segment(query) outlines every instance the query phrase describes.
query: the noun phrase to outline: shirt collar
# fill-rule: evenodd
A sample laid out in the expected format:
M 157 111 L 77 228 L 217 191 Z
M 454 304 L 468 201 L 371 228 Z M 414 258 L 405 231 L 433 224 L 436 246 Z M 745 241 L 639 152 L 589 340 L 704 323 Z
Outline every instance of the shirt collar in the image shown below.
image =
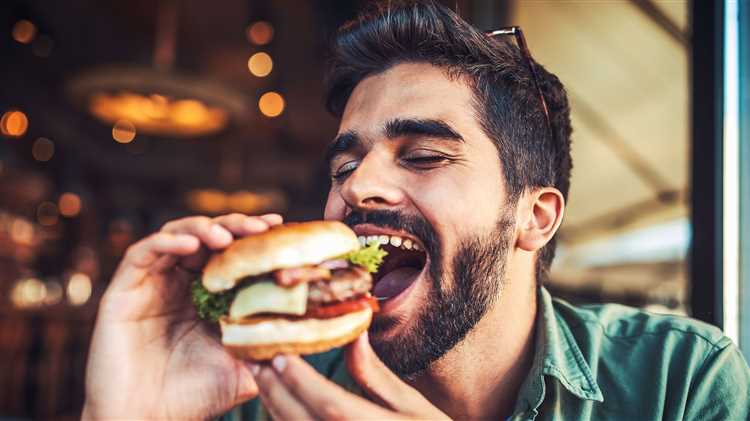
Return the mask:
M 571 394 L 581 399 L 603 402 L 603 395 L 591 372 L 590 368 L 586 362 L 577 343 L 565 321 L 556 314 L 550 294 L 541 286 L 538 291 L 538 306 L 536 322 L 536 334 L 534 358 L 530 372 L 521 389 L 520 397 L 516 410 L 536 410 L 541 404 L 545 395 L 544 375 L 556 378 Z M 521 404 L 526 408 L 517 408 Z

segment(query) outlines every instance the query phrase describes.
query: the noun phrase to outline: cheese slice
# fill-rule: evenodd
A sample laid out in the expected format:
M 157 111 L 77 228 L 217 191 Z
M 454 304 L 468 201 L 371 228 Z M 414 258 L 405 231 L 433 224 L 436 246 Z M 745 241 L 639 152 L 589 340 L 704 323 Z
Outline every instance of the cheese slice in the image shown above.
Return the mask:
M 290 288 L 277 286 L 274 281 L 268 281 L 259 281 L 241 289 L 235 297 L 230 307 L 229 314 L 230 319 L 238 319 L 260 313 L 274 313 L 296 315 L 304 315 L 306 311 L 306 307 L 308 295 L 308 283 L 304 282 Z

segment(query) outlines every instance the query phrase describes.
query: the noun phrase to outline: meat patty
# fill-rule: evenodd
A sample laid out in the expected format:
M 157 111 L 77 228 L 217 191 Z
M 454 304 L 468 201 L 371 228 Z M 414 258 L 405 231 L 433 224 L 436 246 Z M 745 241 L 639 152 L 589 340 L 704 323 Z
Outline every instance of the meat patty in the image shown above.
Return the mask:
M 293 287 L 300 283 L 317 281 L 331 279 L 331 273 L 330 269 L 320 266 L 304 266 L 300 267 L 283 269 L 274 271 L 273 275 L 277 285 L 287 287 Z
M 308 305 L 317 306 L 329 303 L 342 301 L 362 295 L 370 291 L 372 284 L 372 277 L 369 272 L 362 268 L 357 266 L 349 266 L 351 267 L 340 269 L 335 269 L 331 271 L 331 279 L 327 281 L 318 281 L 310 282 L 308 294 Z

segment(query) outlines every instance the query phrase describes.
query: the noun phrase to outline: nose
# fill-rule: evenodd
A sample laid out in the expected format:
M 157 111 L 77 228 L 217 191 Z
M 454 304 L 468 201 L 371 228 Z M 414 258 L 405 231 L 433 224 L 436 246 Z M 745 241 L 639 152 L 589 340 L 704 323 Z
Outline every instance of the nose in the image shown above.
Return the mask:
M 405 196 L 401 186 L 396 179 L 397 169 L 392 168 L 372 151 L 365 156 L 358 166 L 348 177 L 341 190 L 342 197 L 351 210 L 372 210 L 396 207 L 402 204 Z

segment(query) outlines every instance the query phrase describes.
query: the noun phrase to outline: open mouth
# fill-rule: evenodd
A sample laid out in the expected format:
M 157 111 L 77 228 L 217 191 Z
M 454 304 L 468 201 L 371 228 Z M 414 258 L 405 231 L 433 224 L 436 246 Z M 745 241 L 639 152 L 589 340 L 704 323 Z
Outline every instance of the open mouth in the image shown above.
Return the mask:
M 374 274 L 374 286 L 371 293 L 380 300 L 388 300 L 394 298 L 409 288 L 417 279 L 426 266 L 428 257 L 421 242 L 413 238 L 409 238 L 403 236 L 382 234 L 378 235 L 359 236 L 360 243 L 368 244 L 376 240 L 388 254 L 378 272 Z

